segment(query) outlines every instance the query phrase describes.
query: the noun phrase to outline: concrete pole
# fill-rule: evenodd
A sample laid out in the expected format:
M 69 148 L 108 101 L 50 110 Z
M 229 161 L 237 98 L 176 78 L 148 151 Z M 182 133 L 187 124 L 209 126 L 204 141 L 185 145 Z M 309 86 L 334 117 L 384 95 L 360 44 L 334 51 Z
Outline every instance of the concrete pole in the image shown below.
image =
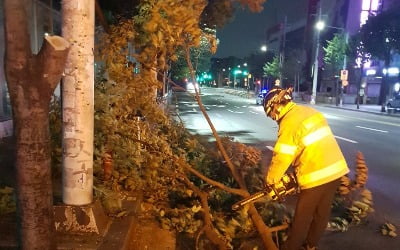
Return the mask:
M 341 85 L 341 89 L 340 102 L 340 106 L 344 105 L 343 104 L 343 97 L 344 87 L 342 83 Z M 346 70 L 347 68 L 347 57 L 345 53 L 343 63 L 343 70 Z M 342 31 L 345 32 L 345 43 L 346 47 L 348 45 L 349 33 L 344 30 Z
M 313 75 L 312 93 L 310 103 L 311 104 L 313 105 L 316 104 L 317 87 L 318 81 L 318 75 L 319 61 L 318 63 L 319 57 L 320 35 L 320 31 L 318 28 L 317 30 L 316 47 L 314 64 Z M 318 21 L 322 20 L 321 19 L 321 7 L 319 8 Z
M 71 45 L 65 70 L 65 75 L 63 79 L 62 95 L 63 129 L 63 202 L 68 205 L 84 205 L 92 203 L 93 195 L 93 142 L 94 110 L 94 56 L 93 54 L 94 42 L 95 5 L 94 0 L 70 0 L 62 2 L 62 35 Z

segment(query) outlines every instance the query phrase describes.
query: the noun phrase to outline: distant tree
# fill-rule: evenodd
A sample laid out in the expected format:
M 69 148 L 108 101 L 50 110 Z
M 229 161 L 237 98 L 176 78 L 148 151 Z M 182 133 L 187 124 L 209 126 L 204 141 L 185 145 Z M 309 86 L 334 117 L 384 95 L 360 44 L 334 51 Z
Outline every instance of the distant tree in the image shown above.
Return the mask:
M 285 58 L 285 60 L 282 71 L 286 81 L 288 81 L 288 85 L 294 86 L 295 84 L 300 82 L 301 73 L 303 65 L 305 61 L 305 56 L 302 50 L 298 49 L 288 49 Z
M 400 51 L 400 19 L 398 15 L 400 8 L 395 8 L 381 13 L 375 16 L 370 16 L 367 22 L 361 27 L 360 34 L 360 39 L 366 51 L 371 54 L 372 59 L 378 59 L 384 61 L 384 67 L 388 68 L 393 58 L 393 54 Z M 383 77 L 380 94 L 379 102 L 382 106 L 382 111 L 385 111 L 386 98 L 388 86 L 388 81 L 386 73 Z
M 211 64 L 211 58 L 212 54 L 210 50 L 212 45 L 207 37 L 204 33 L 201 38 L 199 47 L 195 47 L 190 49 L 190 59 L 194 64 L 194 68 L 196 73 L 201 72 L 205 72 L 209 71 Z M 190 72 L 186 60 L 185 54 L 182 49 L 177 51 L 176 55 L 178 60 L 171 62 L 171 66 L 170 71 L 171 78 L 177 81 L 181 81 L 185 78 L 190 78 Z
M 354 68 L 359 68 L 358 73 L 355 74 L 358 76 L 357 83 L 357 97 L 356 101 L 357 109 L 359 109 L 360 99 L 360 93 L 363 70 L 364 70 L 364 64 L 369 60 L 371 55 L 367 53 L 365 48 L 361 39 L 360 33 L 356 33 L 358 34 L 353 35 L 349 41 L 349 43 L 347 49 L 346 54 L 349 58 L 349 61 L 353 63 Z
M 263 71 L 263 67 L 266 62 L 270 62 L 273 60 L 274 56 L 273 52 L 268 51 L 267 53 L 253 53 L 248 56 L 244 58 L 244 62 L 247 62 L 249 71 L 252 75 L 258 78 L 262 78 L 263 74 L 264 75 Z
M 34 55 L 31 50 L 25 1 L 21 0 L 4 0 L 5 28 L 5 73 L 11 102 L 15 137 L 16 137 L 16 163 L 17 197 L 19 237 L 20 244 L 19 249 L 55 249 L 52 187 L 51 176 L 50 138 L 49 129 L 49 106 L 54 90 L 58 84 L 63 72 L 70 44 L 60 36 L 46 36 L 42 47 L 38 54 Z
M 344 34 L 340 33 L 341 34 L 335 34 L 333 38 L 331 40 L 327 41 L 327 46 L 322 48 L 323 49 L 325 53 L 324 58 L 324 62 L 328 65 L 329 65 L 331 69 L 333 74 L 338 74 L 339 68 L 340 70 L 343 66 L 344 59 L 346 55 L 347 47 Z
M 343 33 L 336 33 L 332 39 L 328 41 L 326 47 L 322 47 L 325 53 L 324 57 L 324 61 L 330 70 L 330 74 L 332 74 L 333 78 L 337 77 L 335 83 L 335 96 L 337 97 L 341 88 L 339 85 L 340 84 L 338 76 L 339 74 L 339 70 L 343 68 L 344 59 L 346 55 L 347 47 L 345 36 Z M 338 103 L 338 98 L 336 98 L 336 103 Z
M 280 73 L 279 58 L 278 56 L 275 56 L 272 61 L 273 62 L 268 62 L 264 65 L 263 69 L 264 73 L 265 76 L 270 77 L 278 78 L 279 77 L 281 72 Z

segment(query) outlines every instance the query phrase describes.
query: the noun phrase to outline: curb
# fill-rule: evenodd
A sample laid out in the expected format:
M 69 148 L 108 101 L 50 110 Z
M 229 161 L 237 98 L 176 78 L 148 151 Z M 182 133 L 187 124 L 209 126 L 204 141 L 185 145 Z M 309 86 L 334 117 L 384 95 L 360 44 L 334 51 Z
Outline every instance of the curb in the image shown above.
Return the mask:
M 128 250 L 130 243 L 133 239 L 134 235 L 132 232 L 138 220 L 138 215 L 140 212 L 140 206 L 142 199 L 141 193 L 130 200 L 123 200 L 122 205 L 123 211 L 127 211 L 128 215 L 120 218 L 110 218 L 110 223 L 104 235 L 93 233 L 71 233 L 55 232 L 57 247 L 56 249 L 71 250 L 83 249 L 88 250 L 107 250 L 111 249 Z M 16 215 L 10 214 L 8 218 L 3 218 L 0 222 L 0 230 L 1 234 L 0 241 L 0 249 L 5 249 L 10 250 L 19 249 L 17 239 Z
M 366 113 L 372 114 L 389 117 L 395 117 L 400 118 L 400 114 L 398 114 L 386 112 L 375 111 L 365 110 L 350 108 L 337 106 L 325 105 L 321 105 L 319 106 L 326 107 L 336 109 L 341 109 L 351 111 L 361 112 Z
M 394 111 L 393 113 L 376 111 L 364 110 L 352 108 L 328 105 L 329 104 L 317 104 L 317 106 L 327 107 L 330 108 L 341 109 L 345 110 L 352 111 L 367 113 L 372 114 L 389 117 L 393 117 L 400 118 L 400 113 L 396 114 Z M 242 91 L 238 90 L 226 89 L 225 88 L 224 93 L 242 97 L 248 99 L 253 97 L 249 95 L 253 94 L 251 92 L 249 93 Z M 300 104 L 306 104 L 308 103 L 301 102 L 297 102 Z

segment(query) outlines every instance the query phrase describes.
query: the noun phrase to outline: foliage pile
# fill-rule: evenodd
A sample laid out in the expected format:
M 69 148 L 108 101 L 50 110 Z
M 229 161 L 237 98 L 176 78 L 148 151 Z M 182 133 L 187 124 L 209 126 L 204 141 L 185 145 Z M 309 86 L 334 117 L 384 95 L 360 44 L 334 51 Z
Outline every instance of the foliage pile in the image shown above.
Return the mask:
M 328 223 L 328 228 L 333 231 L 339 231 L 343 232 L 348 230 L 349 226 L 359 224 L 366 220 L 367 216 L 374 211 L 372 193 L 365 187 L 368 177 L 368 168 L 366 164 L 364 156 L 361 152 L 357 152 L 356 159 L 356 171 L 354 180 L 351 180 L 348 175 L 342 177 L 341 182 L 335 201 L 335 206 L 334 211 L 338 212 L 340 215 L 334 218 Z
M 384 236 L 385 235 L 392 237 L 397 237 L 396 229 L 397 231 L 397 229 L 393 224 L 389 223 L 385 223 L 385 224 L 381 226 L 381 232 Z
M 105 189 L 117 192 L 129 190 L 142 192 L 145 199 L 142 209 L 149 213 L 157 216 L 163 226 L 181 232 L 196 234 L 198 239 L 209 241 L 221 248 L 225 248 L 237 244 L 234 239 L 250 230 L 253 237 L 256 232 L 247 212 L 236 213 L 231 212 L 231 205 L 239 199 L 238 195 L 245 197 L 247 191 L 238 188 L 236 182 L 221 156 L 210 151 L 184 129 L 182 124 L 176 123 L 165 114 L 156 101 L 154 91 L 162 86 L 156 76 L 161 75 L 170 60 L 175 60 L 174 55 L 177 48 L 182 48 L 187 57 L 191 48 L 200 45 L 202 32 L 194 21 L 201 12 L 195 13 L 203 1 L 185 1 L 178 5 L 173 1 L 165 1 L 161 2 L 145 1 L 139 16 L 132 20 L 121 20 L 118 25 L 110 27 L 111 32 L 100 39 L 103 44 L 99 48 L 98 58 L 102 61 L 104 71 L 100 70 L 97 78 L 95 92 L 95 163 L 96 189 L 106 197 Z M 250 180 L 249 190 L 260 190 L 262 181 L 259 171 L 260 152 L 225 137 L 224 144 L 230 157 L 242 179 Z M 112 161 L 111 178 L 104 178 L 103 166 L 110 165 Z M 130 47 L 134 42 L 136 53 L 131 53 Z M 118 199 L 114 199 L 116 205 L 109 207 L 118 208 Z M 172 4 L 175 8 L 165 7 L 167 3 Z M 279 223 L 279 219 L 273 218 L 272 223 Z M 238 227 L 241 223 L 250 227 Z M 223 221 L 230 221 L 226 225 Z M 104 164 L 104 158 L 108 163 Z M 266 216 L 272 216 L 266 212 Z

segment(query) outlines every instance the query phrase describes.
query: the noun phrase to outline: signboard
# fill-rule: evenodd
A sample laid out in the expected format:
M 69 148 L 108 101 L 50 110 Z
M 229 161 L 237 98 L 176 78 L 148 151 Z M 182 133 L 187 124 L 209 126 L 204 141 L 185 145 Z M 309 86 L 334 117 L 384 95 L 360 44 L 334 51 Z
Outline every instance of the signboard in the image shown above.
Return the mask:
M 349 80 L 348 79 L 348 70 L 341 70 L 340 80 L 345 81 Z

